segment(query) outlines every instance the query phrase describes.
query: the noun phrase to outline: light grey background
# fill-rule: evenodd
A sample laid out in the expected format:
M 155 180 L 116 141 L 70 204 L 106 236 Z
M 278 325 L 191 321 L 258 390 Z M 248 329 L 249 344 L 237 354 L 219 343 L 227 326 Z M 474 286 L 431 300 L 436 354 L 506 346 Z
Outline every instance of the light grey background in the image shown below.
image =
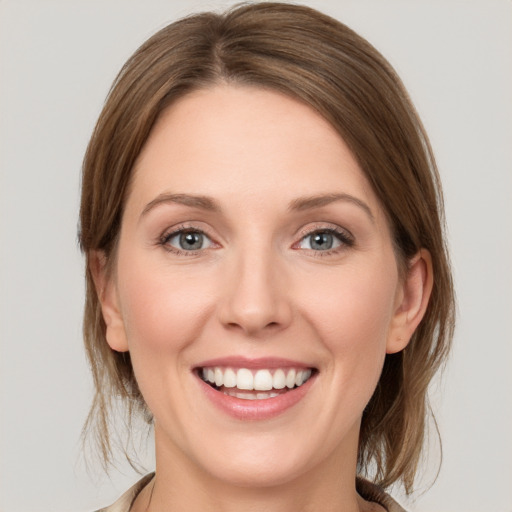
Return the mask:
M 91 384 L 81 342 L 81 315 L 83 291 L 83 263 L 76 244 L 80 165 L 85 147 L 111 82 L 121 65 L 143 40 L 170 21 L 189 12 L 225 6 L 233 2 L 141 0 L 0 0 L 0 497 L 1 512 L 86 512 L 109 503 L 139 477 L 125 465 L 109 479 L 97 467 L 89 477 L 80 458 L 79 436 L 91 396 Z M 512 330 L 511 326 L 512 302 L 512 2 L 505 0 L 456 1 L 414 0 L 311 0 L 307 3 L 336 17 L 369 39 L 391 62 L 403 78 L 431 136 L 445 186 L 450 239 L 459 303 L 459 321 L 452 360 L 442 382 L 435 386 L 433 398 L 444 443 L 444 465 L 434 488 L 406 503 L 409 510 L 419 512 L 510 512 L 512 475 Z

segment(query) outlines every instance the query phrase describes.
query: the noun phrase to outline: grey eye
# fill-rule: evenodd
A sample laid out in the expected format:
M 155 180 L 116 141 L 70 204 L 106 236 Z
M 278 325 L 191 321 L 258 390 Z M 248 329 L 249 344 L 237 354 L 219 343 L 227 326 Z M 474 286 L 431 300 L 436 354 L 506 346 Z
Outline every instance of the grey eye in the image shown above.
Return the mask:
M 324 251 L 336 248 L 342 245 L 341 241 L 337 235 L 331 232 L 327 231 L 317 231 L 310 234 L 303 238 L 301 242 L 299 247 L 303 249 L 308 249 L 318 251 Z
M 187 251 L 194 251 L 204 249 L 210 246 L 211 242 L 209 238 L 204 234 L 198 231 L 183 231 L 173 235 L 168 239 L 167 243 L 172 246 L 180 250 Z

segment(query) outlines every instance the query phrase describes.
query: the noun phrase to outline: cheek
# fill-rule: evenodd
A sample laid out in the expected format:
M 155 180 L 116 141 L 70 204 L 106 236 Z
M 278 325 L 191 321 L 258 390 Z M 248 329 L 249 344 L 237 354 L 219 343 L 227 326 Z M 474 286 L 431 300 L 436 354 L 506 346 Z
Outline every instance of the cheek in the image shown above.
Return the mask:
M 326 335 L 331 339 L 339 338 L 340 342 L 352 343 L 358 341 L 359 347 L 363 343 L 379 343 L 386 338 L 393 314 L 397 280 L 397 274 L 393 267 L 387 266 L 388 272 L 381 272 L 377 269 L 367 268 L 362 271 L 347 268 L 342 272 L 334 272 L 315 284 L 316 291 L 314 298 L 311 293 L 308 300 L 307 294 L 303 294 L 305 308 L 309 308 L 311 317 L 315 317 Z
M 138 385 L 149 408 L 157 419 L 181 410 L 185 407 L 182 397 L 186 396 L 182 375 L 189 370 L 185 356 L 186 349 L 198 339 L 208 317 L 211 300 L 208 287 L 200 276 L 174 269 L 172 273 L 168 266 L 134 254 L 119 261 L 118 277 L 120 301 L 126 337 L 134 371 Z M 162 404 L 171 405 L 162 413 Z
M 209 306 L 209 293 L 202 276 L 170 269 L 164 265 L 145 260 L 131 261 L 127 258 L 124 267 L 120 265 L 119 274 L 121 308 L 130 352 L 140 352 L 142 347 L 148 355 L 158 356 L 168 352 L 182 349 L 195 340 L 208 316 Z
M 314 301 L 304 295 L 303 310 L 307 310 L 310 324 L 314 326 L 325 347 L 330 352 L 331 370 L 338 388 L 360 397 L 362 401 L 369 399 L 379 379 L 386 352 L 386 344 L 392 324 L 395 298 L 398 277 L 393 265 L 366 265 L 363 272 L 358 268 L 346 269 L 342 272 L 334 273 L 323 280 L 322 293 L 316 293 Z M 381 268 L 388 270 L 382 273 Z

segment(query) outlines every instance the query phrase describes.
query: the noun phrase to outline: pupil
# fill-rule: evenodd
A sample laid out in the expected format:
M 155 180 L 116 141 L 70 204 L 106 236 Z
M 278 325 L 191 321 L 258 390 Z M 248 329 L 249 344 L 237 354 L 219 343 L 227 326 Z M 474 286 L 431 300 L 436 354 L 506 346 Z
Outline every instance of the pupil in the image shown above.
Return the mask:
M 198 233 L 183 233 L 180 237 L 180 245 L 185 249 L 190 250 L 194 250 L 202 248 L 202 234 Z
M 312 236 L 311 245 L 311 249 L 327 250 L 332 248 L 333 242 L 333 238 L 332 234 L 328 233 L 318 233 Z

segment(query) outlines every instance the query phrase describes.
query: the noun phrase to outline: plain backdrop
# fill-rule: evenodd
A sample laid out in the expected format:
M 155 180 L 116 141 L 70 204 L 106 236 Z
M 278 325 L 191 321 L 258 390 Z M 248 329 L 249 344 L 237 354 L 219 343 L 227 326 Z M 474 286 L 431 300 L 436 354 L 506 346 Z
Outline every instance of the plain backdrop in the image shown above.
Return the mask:
M 124 463 L 107 478 L 97 466 L 88 474 L 80 457 L 80 431 L 88 409 L 92 389 L 81 341 L 81 317 L 83 302 L 83 262 L 76 243 L 80 167 L 85 147 L 111 82 L 126 59 L 148 36 L 174 19 L 193 11 L 222 8 L 232 3 L 176 0 L 0 0 L 0 508 L 1 512 L 86 512 L 111 503 L 139 477 Z M 443 378 L 434 385 L 433 400 L 443 440 L 444 462 L 436 484 L 429 490 L 403 502 L 411 512 L 510 512 L 512 476 L 512 173 L 512 2 L 505 0 L 456 1 L 452 0 L 311 0 L 306 3 L 340 19 L 371 41 L 390 61 L 402 77 L 425 124 L 436 153 L 445 189 L 449 234 L 459 305 L 459 319 L 452 358 Z

